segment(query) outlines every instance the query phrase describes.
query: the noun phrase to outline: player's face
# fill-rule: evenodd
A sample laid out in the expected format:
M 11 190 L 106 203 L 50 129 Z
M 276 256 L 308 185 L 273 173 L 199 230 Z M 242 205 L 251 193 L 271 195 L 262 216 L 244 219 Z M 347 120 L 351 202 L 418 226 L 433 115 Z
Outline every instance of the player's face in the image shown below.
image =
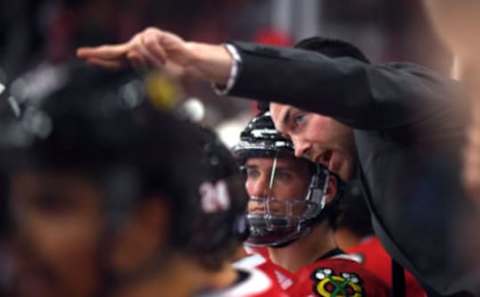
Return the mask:
M 251 158 L 245 163 L 246 171 L 246 189 L 249 196 L 263 198 L 270 197 L 280 201 L 293 200 L 303 200 L 307 193 L 311 177 L 311 171 L 306 161 L 295 158 L 278 158 L 275 167 L 272 180 L 272 169 L 274 166 L 274 159 L 270 158 Z M 255 213 L 256 203 L 249 203 L 249 211 Z
M 169 219 L 167 208 L 161 203 L 161 199 L 147 199 L 140 205 L 135 205 L 134 211 L 128 215 L 128 221 L 121 221 L 115 230 L 108 228 L 104 202 L 106 196 L 95 183 L 79 175 L 66 172 L 22 172 L 12 177 L 12 208 L 18 228 L 18 240 L 21 244 L 20 267 L 18 275 L 19 295 L 23 297 L 92 297 L 105 285 L 106 270 L 114 275 L 132 275 L 143 267 L 161 251 L 167 247 L 166 242 Z M 168 269 L 165 262 L 162 268 Z
M 287 105 L 272 103 L 270 109 L 273 121 L 277 130 L 293 141 L 295 148 L 295 155 L 299 157 L 302 156 L 327 167 L 333 172 L 337 173 L 342 179 L 346 180 L 350 179 L 353 170 L 354 160 L 354 151 L 353 134 L 352 129 L 331 118 L 310 112 L 306 112 L 297 108 Z
M 97 250 L 98 238 L 101 231 L 102 220 L 101 211 L 99 203 L 101 194 L 93 184 L 86 179 L 68 173 L 58 174 L 50 172 L 40 172 L 27 171 L 16 174 L 12 179 L 11 191 L 13 215 L 16 222 L 18 238 L 21 247 L 20 252 L 20 258 L 18 288 L 20 296 L 56 297 L 71 296 L 77 297 L 92 296 L 97 288 L 99 278 L 97 266 L 98 259 Z

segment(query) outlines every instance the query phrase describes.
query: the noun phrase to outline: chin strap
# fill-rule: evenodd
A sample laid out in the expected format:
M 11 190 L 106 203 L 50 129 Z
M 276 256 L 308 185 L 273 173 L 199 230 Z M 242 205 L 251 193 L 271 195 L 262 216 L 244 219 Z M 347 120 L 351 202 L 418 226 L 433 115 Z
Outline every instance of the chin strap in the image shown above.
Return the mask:
M 296 236 L 294 236 L 290 239 L 285 241 L 286 242 L 282 242 L 275 244 L 268 245 L 270 246 L 268 247 L 275 248 L 283 248 L 288 246 L 296 241 L 302 237 L 307 235 L 311 233 L 312 229 L 311 227 L 306 227 L 302 232 L 296 233 Z

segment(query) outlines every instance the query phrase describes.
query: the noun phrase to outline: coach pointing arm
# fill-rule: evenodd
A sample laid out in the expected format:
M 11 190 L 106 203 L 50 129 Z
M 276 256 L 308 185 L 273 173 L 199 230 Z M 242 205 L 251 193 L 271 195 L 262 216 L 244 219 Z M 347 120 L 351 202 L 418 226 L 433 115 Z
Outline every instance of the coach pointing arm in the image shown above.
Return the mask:
M 231 88 L 229 94 L 242 97 L 258 98 L 290 104 L 307 110 L 330 116 L 355 128 L 366 129 L 379 129 L 396 127 L 420 120 L 439 110 L 437 106 L 454 97 L 450 85 L 424 68 L 410 64 L 370 65 L 350 58 L 332 59 L 313 52 L 296 49 L 282 49 L 246 43 L 235 43 L 231 46 L 205 44 L 185 41 L 177 35 L 154 28 L 149 28 L 134 36 L 128 43 L 79 49 L 77 55 L 89 63 L 113 69 L 124 67 L 130 64 L 139 67 L 176 67 L 186 75 Z M 235 57 L 236 52 L 240 57 Z

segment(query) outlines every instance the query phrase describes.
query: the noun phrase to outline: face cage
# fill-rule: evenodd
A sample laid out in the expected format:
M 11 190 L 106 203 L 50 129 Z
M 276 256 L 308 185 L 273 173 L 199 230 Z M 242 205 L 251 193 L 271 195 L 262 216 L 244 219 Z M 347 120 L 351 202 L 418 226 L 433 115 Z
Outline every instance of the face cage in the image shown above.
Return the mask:
M 329 171 L 320 165 L 316 164 L 311 178 L 307 193 L 303 199 L 284 199 L 280 200 L 273 197 L 251 197 L 249 203 L 256 203 L 263 206 L 258 213 L 250 212 L 246 215 L 250 226 L 250 235 L 245 244 L 253 246 L 267 246 L 276 247 L 283 246 L 297 239 L 311 230 L 311 226 L 317 222 L 317 218 L 321 215 L 326 203 L 326 192 L 330 175 Z M 275 156 L 270 177 L 270 183 L 269 188 L 273 188 L 273 183 L 275 176 L 275 172 L 278 156 Z

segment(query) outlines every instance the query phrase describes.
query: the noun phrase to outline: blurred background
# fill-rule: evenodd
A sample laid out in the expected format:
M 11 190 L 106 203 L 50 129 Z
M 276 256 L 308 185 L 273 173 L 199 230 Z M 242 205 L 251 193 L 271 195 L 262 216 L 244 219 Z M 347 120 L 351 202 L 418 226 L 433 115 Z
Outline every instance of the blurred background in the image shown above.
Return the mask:
M 75 49 L 80 46 L 89 46 L 127 41 L 136 33 L 148 26 L 153 26 L 172 31 L 189 40 L 218 43 L 234 40 L 252 41 L 280 46 L 290 46 L 301 39 L 316 35 L 341 39 L 354 43 L 374 62 L 409 61 L 424 65 L 446 74 L 450 72 L 453 60 L 451 55 L 435 34 L 426 14 L 422 1 L 413 0 L 194 0 L 0 0 L 0 112 L 7 103 L 7 92 L 2 93 L 3 89 L 28 89 L 30 93 L 39 90 L 26 88 L 19 76 L 27 72 L 36 77 L 36 84 L 39 88 L 52 82 L 64 63 L 70 63 L 75 57 Z M 251 101 L 228 98 L 218 101 L 209 84 L 173 78 L 163 79 L 158 92 L 166 96 L 175 96 L 181 103 L 181 109 L 196 120 L 216 128 L 223 140 L 230 146 L 236 144 L 241 130 L 256 111 L 256 107 Z M 0 265 L 0 288 L 8 283 L 8 270 L 11 265 L 1 256 L 9 253 L 10 247 L 2 244 L 0 231 L 0 262 L 6 265 Z M 0 194 L 0 229 L 5 216 L 1 211 L 6 211 L 1 198 L 6 196 Z M 0 193 L 3 189 L 0 176 Z
M 406 60 L 422 64 L 443 72 L 450 71 L 451 58 L 434 33 L 426 15 L 422 2 L 415 0 L 207 0 L 202 1 L 184 0 L 20 0 L 12 1 L 2 0 L 0 8 L 0 81 L 5 85 L 12 83 L 19 74 L 32 69 L 40 69 L 46 73 L 47 66 L 59 65 L 75 57 L 75 49 L 80 46 L 127 41 L 132 35 L 148 26 L 155 26 L 178 33 L 186 39 L 219 43 L 231 40 L 253 41 L 283 46 L 288 46 L 303 38 L 316 35 L 338 38 L 352 42 L 361 48 L 373 62 L 402 61 Z M 183 99 L 194 98 L 188 108 L 196 112 L 196 117 L 208 125 L 217 127 L 225 141 L 230 145 L 237 140 L 239 129 L 249 118 L 243 114 L 252 114 L 255 109 L 249 102 L 240 100 L 211 100 L 214 95 L 209 86 L 183 80 L 181 86 Z

